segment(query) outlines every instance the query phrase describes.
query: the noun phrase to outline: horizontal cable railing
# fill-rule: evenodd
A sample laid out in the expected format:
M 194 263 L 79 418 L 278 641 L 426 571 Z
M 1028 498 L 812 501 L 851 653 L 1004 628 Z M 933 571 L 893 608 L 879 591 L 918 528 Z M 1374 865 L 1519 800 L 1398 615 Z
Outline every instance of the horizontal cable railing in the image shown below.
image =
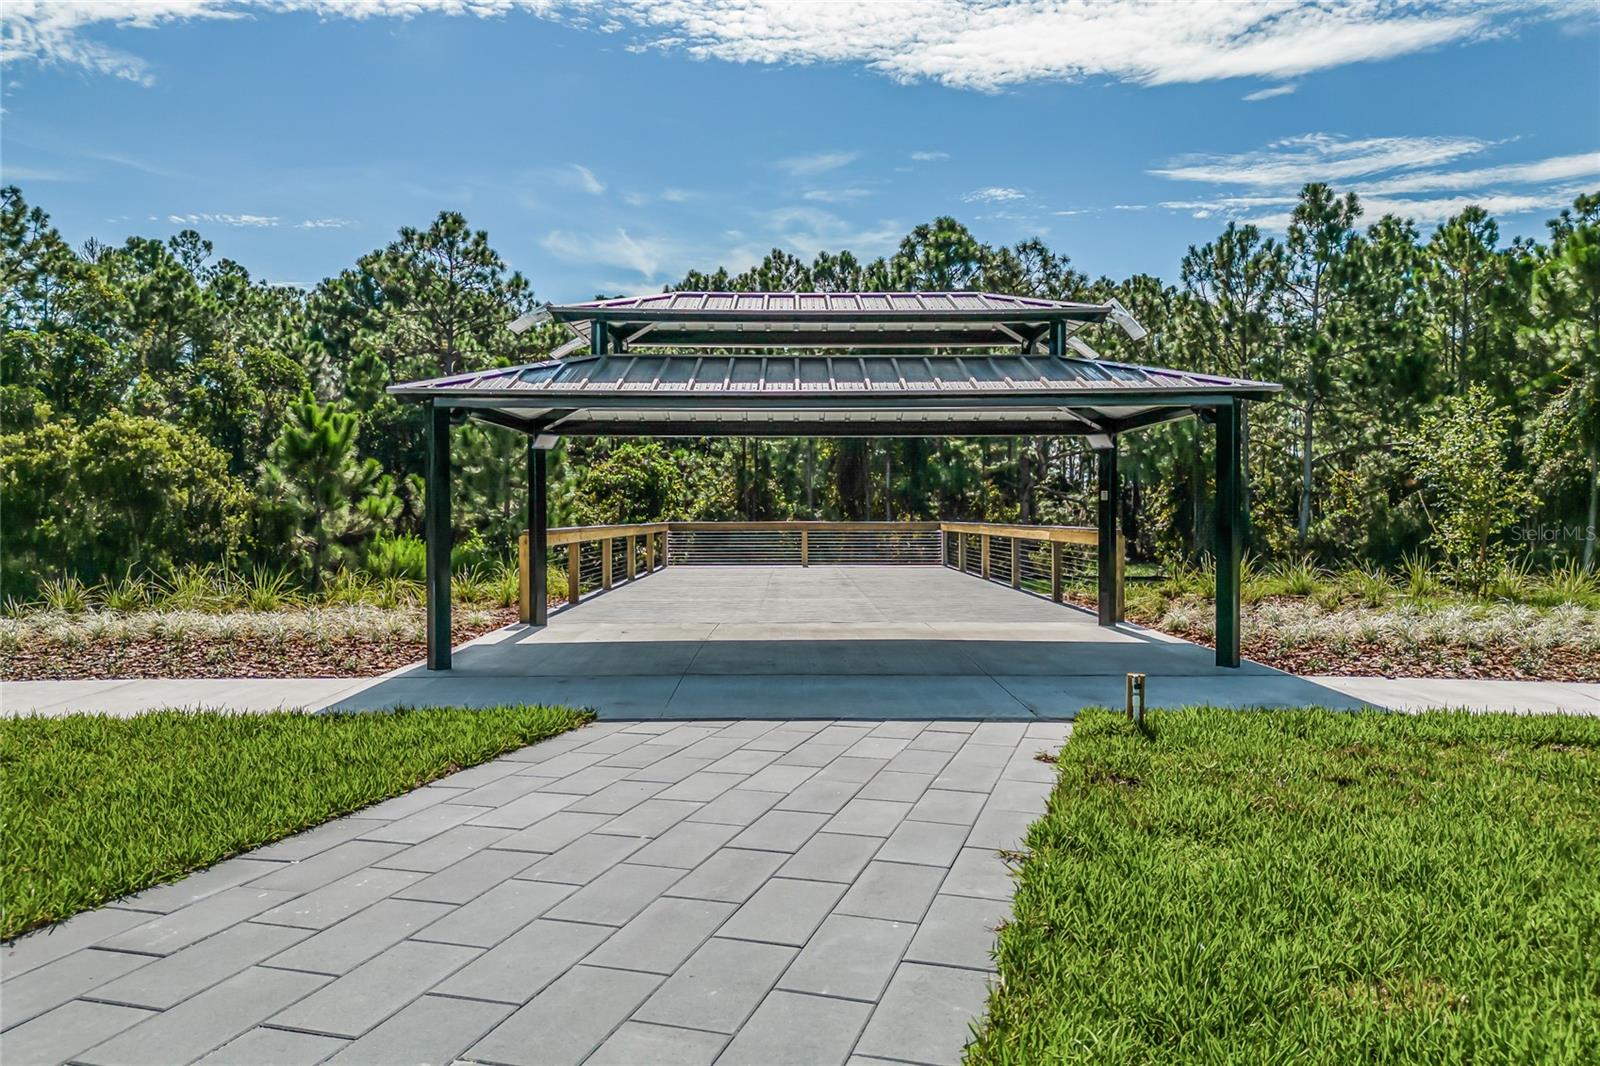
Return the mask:
M 996 523 L 942 522 L 944 563 L 964 573 L 1062 601 L 1095 603 L 1098 599 L 1098 530 L 1089 527 L 1012 525 Z M 1119 622 L 1123 615 L 1122 596 L 1125 541 L 1119 533 L 1115 552 L 1116 570 L 1113 584 L 1117 598 L 1113 614 Z
M 669 563 L 675 565 L 800 565 L 803 534 L 799 531 L 762 528 L 741 529 L 721 528 L 700 528 L 684 529 L 672 528 L 667 537 Z
M 861 522 L 775 521 L 767 522 L 669 522 L 668 559 L 672 565 L 937 565 L 940 561 L 939 524 L 935 522 Z
M 577 604 L 583 595 L 637 579 L 665 565 L 943 565 L 973 576 L 1061 601 L 1095 602 L 1098 596 L 1098 532 L 1088 527 L 1015 525 L 971 522 L 865 522 L 773 521 L 769 522 L 677 522 L 555 528 L 548 531 L 549 565 L 566 568 L 568 603 Z M 520 549 L 523 618 L 530 618 L 529 539 L 523 534 Z M 1119 534 L 1116 550 L 1116 618 L 1120 620 L 1124 541 Z

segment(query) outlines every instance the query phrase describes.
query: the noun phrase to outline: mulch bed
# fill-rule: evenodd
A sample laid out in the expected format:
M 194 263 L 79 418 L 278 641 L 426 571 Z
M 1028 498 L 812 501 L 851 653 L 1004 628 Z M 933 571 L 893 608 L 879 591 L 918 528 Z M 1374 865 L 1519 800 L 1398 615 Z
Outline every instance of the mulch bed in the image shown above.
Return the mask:
M 427 652 L 425 640 L 380 640 L 352 636 L 333 641 L 298 639 L 271 642 L 260 638 L 225 640 L 150 638 L 122 640 L 98 640 L 70 644 L 42 642 L 10 652 L 0 651 L 0 679 L 17 680 L 241 678 L 365 678 L 421 661 Z M 459 643 L 518 620 L 515 608 L 494 610 L 486 623 L 471 625 L 458 613 L 452 634 Z
M 1537 680 L 1559 682 L 1600 682 L 1600 659 L 1573 646 L 1540 650 L 1471 647 L 1463 645 L 1418 645 L 1401 651 L 1377 644 L 1352 644 L 1342 649 L 1318 645 L 1283 648 L 1270 639 L 1246 638 L 1242 645 L 1243 657 L 1273 668 L 1299 674 L 1478 680 Z M 1177 630 L 1161 630 L 1208 647 L 1215 647 L 1210 634 Z

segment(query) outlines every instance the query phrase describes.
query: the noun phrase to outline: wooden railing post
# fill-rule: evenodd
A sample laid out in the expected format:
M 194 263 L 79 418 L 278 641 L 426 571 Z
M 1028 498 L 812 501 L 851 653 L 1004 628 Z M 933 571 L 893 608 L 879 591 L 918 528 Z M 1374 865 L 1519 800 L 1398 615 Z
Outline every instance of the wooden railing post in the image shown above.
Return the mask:
M 803 528 L 800 532 L 800 547 L 799 551 L 800 565 L 803 567 L 809 567 L 809 531 Z
M 636 540 L 634 535 L 629 534 L 626 539 L 627 556 L 626 567 L 626 576 L 629 581 L 635 580 L 636 572 Z
M 567 563 L 568 581 L 568 601 L 570 605 L 577 605 L 581 597 L 581 544 L 575 541 L 568 545 L 568 559 Z
M 966 561 L 967 551 L 967 533 L 957 532 L 957 568 L 964 574 L 967 569 Z
M 651 531 L 645 535 L 645 552 L 646 574 L 652 573 L 656 567 L 655 559 L 656 555 L 655 547 L 656 541 L 656 531 Z
M 991 552 L 990 535 L 986 534 L 980 534 L 980 574 L 983 580 L 989 580 L 991 575 Z
M 1015 589 L 1021 589 L 1021 538 L 1011 537 L 1011 558 L 1010 562 L 1011 572 L 1011 586 Z
M 1057 603 L 1062 603 L 1064 599 L 1063 570 L 1063 561 L 1064 545 L 1060 542 L 1051 542 L 1051 592 L 1052 600 Z
M 602 557 L 602 590 L 611 590 L 613 582 L 613 569 L 612 550 L 613 538 L 608 537 L 601 539 Z

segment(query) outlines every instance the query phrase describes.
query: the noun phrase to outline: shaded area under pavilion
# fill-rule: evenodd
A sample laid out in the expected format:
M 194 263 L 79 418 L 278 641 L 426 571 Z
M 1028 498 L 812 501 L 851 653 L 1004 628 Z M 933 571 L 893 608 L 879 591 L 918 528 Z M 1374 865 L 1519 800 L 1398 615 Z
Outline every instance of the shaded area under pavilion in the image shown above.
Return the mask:
M 1110 319 L 1137 341 L 1145 332 L 1120 305 L 1067 302 L 982 293 L 674 293 L 546 307 L 513 325 L 521 329 L 546 316 L 567 325 L 574 338 L 542 362 L 390 386 L 390 393 L 427 404 L 427 668 L 450 670 L 450 426 L 467 417 L 521 433 L 528 439 L 532 624 L 546 625 L 547 451 L 563 436 L 715 437 L 1072 436 L 1084 438 L 1097 455 L 1099 624 L 1115 626 L 1119 435 L 1160 423 L 1195 417 L 1215 423 L 1216 664 L 1239 666 L 1240 573 L 1245 525 L 1240 435 L 1244 404 L 1277 393 L 1278 385 L 1104 360 L 1079 334 Z

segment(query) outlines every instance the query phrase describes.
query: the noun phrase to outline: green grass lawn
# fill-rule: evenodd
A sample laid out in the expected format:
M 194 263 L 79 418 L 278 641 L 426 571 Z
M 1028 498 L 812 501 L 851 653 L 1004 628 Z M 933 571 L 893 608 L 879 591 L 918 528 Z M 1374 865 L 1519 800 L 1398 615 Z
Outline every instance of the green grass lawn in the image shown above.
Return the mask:
M 482 710 L 435 709 L 359 715 L 152 713 L 124 719 L 88 715 L 0 720 L 0 935 L 6 938 L 158 883 L 398 794 L 450 773 L 572 728 L 591 716 L 564 708 L 508 706 Z
M 1085 715 L 1060 755 L 1060 778 L 1044 817 L 1032 827 L 1019 875 L 1014 919 L 999 935 L 1000 984 L 991 997 L 989 1020 L 968 1052 L 970 1063 L 1365 1062 L 1600 1062 L 1600 720 L 1554 717 L 1235 712 L 1208 709 L 1152 714 L 1148 739 L 1115 714 Z

